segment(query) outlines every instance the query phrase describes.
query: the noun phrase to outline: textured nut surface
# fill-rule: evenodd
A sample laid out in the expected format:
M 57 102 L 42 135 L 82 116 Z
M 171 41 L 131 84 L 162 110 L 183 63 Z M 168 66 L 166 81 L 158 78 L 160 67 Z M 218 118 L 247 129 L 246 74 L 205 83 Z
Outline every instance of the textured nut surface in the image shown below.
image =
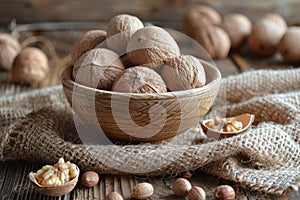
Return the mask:
M 153 187 L 150 183 L 144 182 L 142 183 L 140 183 L 136 185 L 133 189 L 132 196 L 137 199 L 146 199 L 150 197 L 151 197 L 154 192 L 154 188 Z
M 189 191 L 187 196 L 189 200 L 205 200 L 206 198 L 206 194 L 204 190 L 202 190 L 204 189 L 198 186 L 193 186 L 190 191 Z
M 190 182 L 186 179 L 182 178 L 177 178 L 173 183 L 172 187 L 172 191 L 173 191 L 175 195 L 182 197 L 186 197 L 188 194 L 188 193 L 192 187 Z
M 216 200 L 235 200 L 235 192 L 233 188 L 231 186 L 227 185 L 221 185 L 217 187 L 216 187 L 214 191 L 214 196 Z
M 137 66 L 125 70 L 123 74 L 116 80 L 112 88 L 113 91 L 121 92 L 134 93 L 162 93 L 167 92 L 167 89 L 165 84 L 160 75 L 153 70 L 147 67 L 143 66 Z
M 119 193 L 115 192 L 111 192 L 107 194 L 104 200 L 123 200 L 123 198 Z
M 46 77 L 49 71 L 48 59 L 45 53 L 41 50 L 37 48 L 33 47 L 26 47 L 18 54 L 13 63 L 13 67 L 11 73 L 13 83 L 14 82 L 22 82 L 31 84 L 32 83 L 38 83 L 44 80 Z
M 9 70 L 13 67 L 12 66 L 14 60 L 17 55 L 21 50 L 21 46 L 16 38 L 8 34 L 2 33 L 0 35 L 0 69 Z
M 83 186 L 88 187 L 94 187 L 99 181 L 99 177 L 97 173 L 93 171 L 87 171 L 83 173 L 82 176 L 81 181 Z
M 252 27 L 251 20 L 250 22 L 249 18 L 242 14 L 234 13 L 230 13 L 232 14 L 227 14 L 223 16 L 222 24 L 221 26 L 227 33 L 230 39 L 231 43 L 231 48 L 237 48 L 241 46 L 246 39 L 249 34 L 250 34 Z
M 200 28 L 204 26 L 213 25 L 217 25 L 221 23 L 222 19 L 220 15 L 217 11 L 210 7 L 202 5 L 198 5 L 188 10 L 189 11 L 185 14 L 183 24 L 183 28 L 186 34 L 192 37 L 195 35 L 195 31 Z
M 300 39 L 300 27 L 289 27 L 287 31 L 283 37 L 281 39 L 278 46 L 278 50 L 281 55 L 285 61 L 292 62 L 299 62 L 300 60 L 300 47 L 299 43 Z
M 72 51 L 71 55 L 72 63 L 74 64 L 76 61 L 78 59 L 85 53 L 88 51 L 97 47 L 103 47 L 105 46 L 106 32 L 107 31 L 99 30 L 92 30 L 84 33 L 76 42 Z
M 276 14 L 269 14 L 264 17 L 257 21 L 256 21 L 248 38 L 248 44 L 251 50 L 256 54 L 264 56 L 269 56 L 274 54 L 277 50 L 277 46 L 280 40 L 285 33 L 287 29 L 287 25 L 282 17 Z
M 212 57 L 213 58 L 223 58 L 227 56 L 229 52 L 231 44 L 230 39 L 228 35 L 222 28 L 215 26 L 208 26 L 198 30 L 197 34 L 195 36 L 195 40 L 207 51 L 208 55 Z
M 200 61 L 196 58 L 192 56 L 186 55 L 181 55 L 183 56 L 175 57 L 166 60 L 161 73 L 162 77 L 166 84 L 168 89 L 172 91 L 184 90 L 201 87 L 201 86 L 205 85 L 206 79 L 206 77 L 204 69 Z
M 139 29 L 143 28 L 144 26 L 141 20 L 135 16 L 130 15 L 126 14 L 121 14 L 114 17 L 109 21 L 107 29 L 107 46 L 112 50 L 122 55 L 127 52 L 126 51 L 127 45 L 129 40 L 134 33 Z
M 127 49 L 127 53 L 131 62 L 135 65 L 139 65 L 152 63 L 157 64 L 163 64 L 163 61 L 168 58 L 180 55 L 180 50 L 176 42 L 172 36 L 168 32 L 163 29 L 159 27 L 154 26 L 151 26 L 140 29 L 134 33 L 128 43 Z
M 102 48 L 97 48 L 91 50 L 87 52 L 77 60 L 74 66 L 73 71 L 73 79 L 77 82 L 83 85 L 94 88 L 106 90 L 110 90 L 116 78 L 123 72 L 124 68 L 121 60 L 118 55 L 114 52 L 110 50 Z

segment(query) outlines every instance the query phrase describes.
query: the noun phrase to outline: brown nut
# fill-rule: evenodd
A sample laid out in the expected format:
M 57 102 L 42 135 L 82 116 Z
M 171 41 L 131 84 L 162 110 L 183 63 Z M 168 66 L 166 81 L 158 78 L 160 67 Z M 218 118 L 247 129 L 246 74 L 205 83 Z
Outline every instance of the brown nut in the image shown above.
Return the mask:
M 72 64 L 74 64 L 82 55 L 90 50 L 95 48 L 98 47 L 105 47 L 106 31 L 100 30 L 92 30 L 84 33 L 76 42 L 72 51 L 71 56 Z
M 252 28 L 252 25 L 250 20 L 249 19 L 249 18 L 242 14 L 234 13 L 230 13 L 232 14 L 227 14 L 223 16 L 223 20 L 221 26 L 227 33 L 230 39 L 231 43 L 231 47 L 232 49 L 239 48 L 244 42 L 250 33 Z
M 6 70 L 10 70 L 12 67 L 13 62 L 15 58 L 21 50 L 21 46 L 17 39 L 10 35 L 9 34 L 1 33 L 0 36 L 0 69 Z
M 11 78 L 13 82 L 21 82 L 30 84 L 35 83 L 39 83 L 43 81 L 46 77 L 49 71 L 49 68 L 48 59 L 45 53 L 41 50 L 37 48 L 33 47 L 26 47 L 18 54 L 13 63 L 13 67 L 11 71 Z
M 107 194 L 104 200 L 123 200 L 123 198 L 119 193 L 115 192 L 109 192 L 111 193 Z
M 205 49 L 210 57 L 215 58 L 225 58 L 228 54 L 231 46 L 230 39 L 228 35 L 222 28 L 215 26 L 209 26 L 197 30 L 197 32 L 194 39 Z
M 277 46 L 280 40 L 285 33 L 287 29 L 287 27 L 286 23 L 282 17 L 276 14 L 268 14 L 256 22 L 255 23 L 250 34 L 248 38 L 248 44 L 253 53 L 264 56 L 269 56 L 275 54 L 277 50 Z
M 187 196 L 189 200 L 205 200 L 206 198 L 206 194 L 204 190 L 202 190 L 204 189 L 198 186 L 193 186 L 190 191 L 189 191 Z
M 107 29 L 107 46 L 112 50 L 122 55 L 126 53 L 126 50 L 128 42 L 132 35 L 139 29 L 143 28 L 144 26 L 141 20 L 135 16 L 130 15 L 126 14 L 121 14 L 114 17 L 109 21 Z
M 143 182 L 145 183 L 140 183 L 136 185 L 133 189 L 132 196 L 137 199 L 146 199 L 150 197 L 151 197 L 154 192 L 154 190 L 153 186 L 149 183 Z
M 167 89 L 165 84 L 160 75 L 153 70 L 147 67 L 143 66 L 135 66 L 137 67 L 133 67 L 126 69 L 122 75 L 118 77 L 118 78 L 113 85 L 112 90 L 117 92 L 138 93 L 162 93 L 167 92 Z
M 192 37 L 194 37 L 195 33 L 195 29 L 196 30 L 205 26 L 212 25 L 216 25 L 220 24 L 222 19 L 220 15 L 217 11 L 210 7 L 202 5 L 198 5 L 188 10 L 184 17 L 183 24 L 183 29 L 186 34 Z
M 231 186 L 227 185 L 221 185 L 217 187 L 216 187 L 214 191 L 214 196 L 216 200 L 235 200 L 235 192 L 233 188 Z
M 127 50 L 127 54 L 130 60 L 134 65 L 153 64 L 163 64 L 163 61 L 171 57 L 179 56 L 180 52 L 179 48 L 176 42 L 172 36 L 168 32 L 163 29 L 159 27 L 153 26 L 149 26 L 144 28 L 140 29 L 134 33 L 128 43 Z M 159 65 L 153 65 L 153 67 L 159 67 Z
M 300 39 L 300 27 L 293 26 L 295 27 L 289 27 L 287 31 L 283 37 L 281 39 L 278 45 L 278 51 L 281 55 L 285 61 L 292 62 L 299 62 L 300 60 L 300 47 L 299 43 Z
M 192 56 L 187 55 L 183 55 L 181 56 L 175 57 L 165 60 L 165 64 L 162 69 L 161 74 L 162 77 L 166 84 L 168 89 L 172 91 L 184 90 L 201 87 L 201 86 L 205 85 L 206 79 L 206 77 L 204 69 L 200 61 L 196 58 Z
M 89 87 L 106 90 L 110 90 L 116 78 L 123 72 L 124 68 L 123 64 L 118 55 L 114 52 L 110 50 L 102 48 L 97 48 L 91 50 L 87 52 L 77 60 L 74 66 L 73 71 L 73 78 L 76 82 Z
M 85 187 L 94 187 L 99 181 L 99 177 L 97 173 L 93 171 L 88 171 L 84 172 L 81 178 L 82 185 Z
M 190 182 L 186 179 L 182 178 L 177 178 L 174 182 L 172 186 L 172 191 L 173 191 L 175 195 L 182 197 L 186 197 L 187 196 L 189 192 L 192 187 Z

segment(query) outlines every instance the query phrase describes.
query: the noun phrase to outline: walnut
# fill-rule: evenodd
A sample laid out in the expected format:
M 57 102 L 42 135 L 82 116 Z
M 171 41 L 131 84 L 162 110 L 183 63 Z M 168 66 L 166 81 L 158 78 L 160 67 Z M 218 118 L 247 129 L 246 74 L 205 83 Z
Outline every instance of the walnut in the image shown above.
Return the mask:
M 48 59 L 45 53 L 41 50 L 37 48 L 33 47 L 26 47 L 18 54 L 13 63 L 13 66 L 11 72 L 11 76 L 12 82 L 20 82 L 32 84 L 33 83 L 39 83 L 43 81 L 46 77 L 48 75 L 49 69 Z
M 196 30 L 205 26 L 212 25 L 216 25 L 220 24 L 222 19 L 220 15 L 217 11 L 210 7 L 202 5 L 198 5 L 188 10 L 184 17 L 183 24 L 183 29 L 186 34 L 192 37 L 194 36 Z
M 72 51 L 71 56 L 72 63 L 74 64 L 76 61 L 78 59 L 85 53 L 88 51 L 97 47 L 104 47 L 105 45 L 106 35 L 106 31 L 100 30 L 91 30 L 86 32 L 76 41 L 76 42 Z
M 212 57 L 213 58 L 223 58 L 227 56 L 229 52 L 231 43 L 228 35 L 222 28 L 215 26 L 208 26 L 201 29 L 198 29 L 197 33 L 195 36 L 195 40 L 207 51 L 208 55 Z
M 141 20 L 135 16 L 133 16 L 126 14 L 121 14 L 114 17 L 109 21 L 107 29 L 107 44 L 108 48 L 122 55 L 127 52 L 126 51 L 127 45 L 129 40 L 134 33 L 139 29 L 143 28 L 144 26 Z
M 73 72 L 73 79 L 80 84 L 90 87 L 100 89 L 107 90 L 111 90 L 112 85 L 116 78 L 121 74 L 124 69 L 122 62 L 118 55 L 114 52 L 110 50 L 102 48 L 97 48 L 91 50 L 87 52 L 82 56 L 78 59 L 74 65 Z
M 0 69 L 6 70 L 10 70 L 12 67 L 13 62 L 18 53 L 21 51 L 21 46 L 17 39 L 16 39 L 12 36 L 8 34 L 3 33 L 1 34 L 0 35 Z
M 134 93 L 163 93 L 168 91 L 164 82 L 158 73 L 151 69 L 147 67 L 143 66 L 137 66 L 135 67 L 129 68 L 125 70 L 123 74 L 117 79 L 112 87 L 113 91 L 119 92 Z
M 162 77 L 166 84 L 168 89 L 172 91 L 185 90 L 193 88 L 201 87 L 201 86 L 205 85 L 206 79 L 206 77 L 204 69 L 200 61 L 196 58 L 192 56 L 186 55 L 182 55 L 182 56 L 171 58 L 165 61 L 165 65 L 164 65 L 161 73 Z
M 130 60 L 134 65 L 153 64 L 152 67 L 159 67 L 159 65 L 154 64 L 163 64 L 163 60 L 180 55 L 180 50 L 176 42 L 172 36 L 168 32 L 163 29 L 159 27 L 154 26 L 150 26 L 140 29 L 135 32 L 131 38 L 128 43 L 127 50 L 127 54 Z

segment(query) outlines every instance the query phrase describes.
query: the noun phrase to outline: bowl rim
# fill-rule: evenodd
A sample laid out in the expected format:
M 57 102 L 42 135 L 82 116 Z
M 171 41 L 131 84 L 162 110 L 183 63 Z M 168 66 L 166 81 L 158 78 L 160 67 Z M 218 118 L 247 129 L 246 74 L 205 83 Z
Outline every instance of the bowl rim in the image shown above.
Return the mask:
M 201 87 L 186 90 L 174 91 L 162 93 L 127 93 L 111 91 L 92 88 L 87 86 L 82 85 L 72 80 L 72 73 L 73 65 L 67 66 L 62 72 L 61 76 L 62 84 L 64 88 L 73 91 L 74 85 L 78 88 L 77 90 L 84 93 L 85 90 L 86 94 L 98 93 L 96 94 L 107 96 L 108 99 L 113 95 L 122 98 L 127 98 L 139 100 L 155 100 L 172 99 L 176 98 L 177 99 L 182 99 L 197 95 L 207 91 L 219 84 L 220 86 L 222 77 L 220 70 L 216 66 L 211 63 L 201 59 L 199 59 L 201 63 L 205 63 L 204 68 L 206 72 L 206 67 L 208 67 L 212 70 L 216 72 L 216 78 L 213 79 L 208 83 Z

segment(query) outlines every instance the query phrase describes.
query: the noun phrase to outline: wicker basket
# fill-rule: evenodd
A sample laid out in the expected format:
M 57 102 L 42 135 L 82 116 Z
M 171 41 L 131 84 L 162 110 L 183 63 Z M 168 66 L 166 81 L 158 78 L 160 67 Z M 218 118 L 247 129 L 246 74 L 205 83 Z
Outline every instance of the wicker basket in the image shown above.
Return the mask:
M 207 84 L 199 88 L 181 91 L 156 94 L 123 93 L 94 89 L 75 83 L 72 79 L 72 66 L 67 67 L 62 74 L 62 82 L 65 94 L 72 108 L 78 117 L 88 125 L 96 129 L 100 133 L 104 133 L 110 140 L 126 142 L 158 142 L 164 140 L 169 140 L 196 125 L 199 121 L 208 111 L 211 107 L 218 92 L 221 82 L 221 75 L 218 69 L 211 64 L 201 60 L 205 70 L 207 78 Z

